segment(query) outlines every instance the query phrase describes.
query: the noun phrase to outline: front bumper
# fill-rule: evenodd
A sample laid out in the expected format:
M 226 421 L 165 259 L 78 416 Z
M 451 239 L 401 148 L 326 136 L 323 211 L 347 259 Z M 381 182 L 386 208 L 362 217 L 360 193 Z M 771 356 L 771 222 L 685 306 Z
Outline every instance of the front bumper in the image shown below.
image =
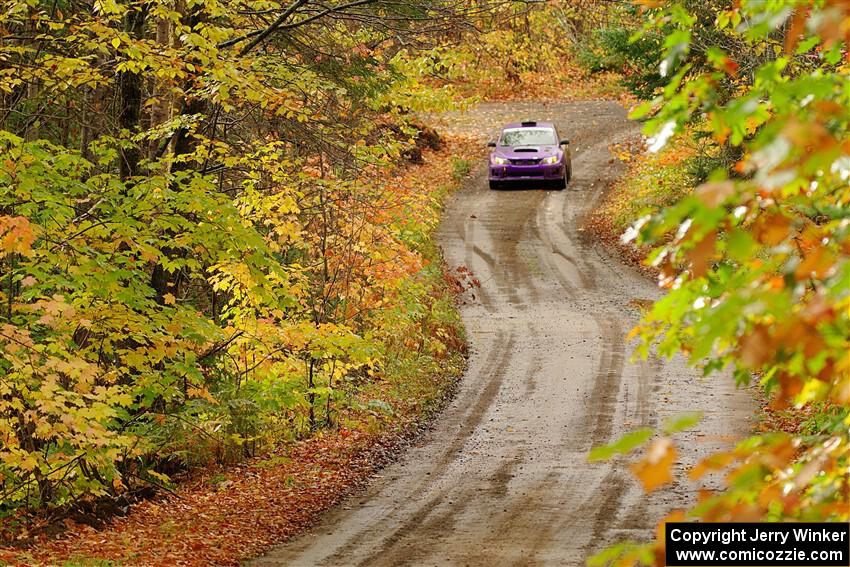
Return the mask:
M 564 178 L 564 164 L 545 165 L 541 164 L 531 165 L 519 165 L 507 164 L 503 165 L 489 164 L 489 181 L 535 180 L 555 180 Z

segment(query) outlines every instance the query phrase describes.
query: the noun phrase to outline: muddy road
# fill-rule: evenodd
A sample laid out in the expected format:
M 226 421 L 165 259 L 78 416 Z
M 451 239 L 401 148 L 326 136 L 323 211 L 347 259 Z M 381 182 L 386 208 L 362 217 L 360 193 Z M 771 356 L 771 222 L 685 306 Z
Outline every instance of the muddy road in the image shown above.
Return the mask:
M 654 283 L 618 262 L 581 233 L 581 221 L 607 186 L 623 171 L 611 156 L 607 147 L 636 133 L 619 104 L 598 101 L 551 104 L 484 104 L 464 114 L 443 116 L 441 128 L 477 134 L 484 143 L 505 121 L 529 118 L 554 121 L 573 147 L 573 179 L 566 190 L 488 190 L 483 162 L 467 185 L 450 200 L 438 235 L 449 267 L 468 266 L 483 284 L 461 307 L 472 351 L 469 367 L 456 396 L 427 435 L 373 481 L 370 488 L 335 509 L 309 533 L 284 544 L 257 561 L 258 565 L 332 566 L 465 565 L 471 566 L 584 565 L 587 557 L 611 543 L 625 539 L 648 540 L 665 510 L 691 502 L 699 486 L 684 482 L 646 496 L 622 459 L 601 463 L 587 463 L 587 451 L 637 427 L 657 425 L 663 417 L 699 407 L 707 412 L 698 430 L 680 435 L 680 467 L 746 433 L 752 409 L 748 393 L 735 391 L 731 379 L 703 379 L 680 360 L 631 363 L 626 334 L 639 317 L 633 301 L 658 297 Z

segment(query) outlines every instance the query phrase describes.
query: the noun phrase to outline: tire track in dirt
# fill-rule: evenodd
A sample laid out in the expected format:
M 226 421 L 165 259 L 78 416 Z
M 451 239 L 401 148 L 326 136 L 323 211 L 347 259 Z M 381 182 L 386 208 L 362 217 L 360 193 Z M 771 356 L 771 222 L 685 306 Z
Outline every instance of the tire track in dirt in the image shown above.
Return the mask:
M 524 291 L 532 302 L 536 297 L 536 291 L 528 268 L 518 253 L 516 245 L 543 194 L 524 193 L 529 204 L 511 210 L 506 215 L 504 211 L 490 209 L 474 229 L 467 228 L 480 215 L 470 215 L 465 222 L 464 239 L 469 239 L 471 232 L 477 242 L 485 242 L 495 246 L 495 256 L 488 253 L 476 243 L 464 246 L 467 266 L 477 266 L 476 258 L 482 260 L 491 276 L 512 285 L 500 286 L 501 295 L 507 296 L 509 306 L 520 311 L 525 310 L 527 303 L 519 291 Z M 401 563 L 392 550 L 414 529 L 423 527 L 432 531 L 450 524 L 457 510 L 474 495 L 470 492 L 466 492 L 451 501 L 452 507 L 440 514 L 434 519 L 428 519 L 442 499 L 441 494 L 429 501 L 408 519 L 401 528 L 390 535 L 376 553 L 363 560 L 359 565 L 395 565 Z M 497 368 L 485 370 L 484 375 L 494 374 L 471 413 L 479 418 L 498 390 L 507 367 L 505 358 L 511 351 L 514 341 L 510 341 L 504 348 Z M 458 453 L 477 424 L 475 420 L 466 419 L 463 426 L 449 450 L 442 457 L 431 476 L 432 479 L 442 474 L 447 466 Z M 495 306 L 487 295 L 482 294 L 482 302 L 489 311 Z M 500 264 L 515 268 L 508 273 Z M 408 554 L 413 553 L 409 544 L 405 549 Z M 534 367 L 526 376 L 533 377 Z M 526 384 L 534 382 L 527 379 Z M 486 236 L 478 235 L 483 231 Z
M 448 448 L 439 460 L 432 471 L 431 475 L 441 475 L 449 464 L 454 460 L 463 447 L 467 439 L 471 436 L 486 410 L 493 402 L 502 384 L 507 368 L 507 361 L 511 354 L 515 339 L 512 333 L 507 339 L 503 338 L 507 332 L 500 331 L 496 346 L 492 350 L 489 356 L 492 364 L 486 368 L 483 374 L 489 378 L 484 389 L 471 409 L 464 415 L 462 427 L 458 431 Z
M 491 486 L 484 490 L 461 489 L 460 493 L 449 496 L 437 495 L 429 503 L 429 513 L 411 520 L 411 527 L 404 534 L 393 534 L 385 544 L 385 548 L 374 555 L 361 561 L 360 566 L 377 566 L 416 565 L 424 558 L 430 541 L 422 541 L 415 537 L 407 537 L 415 530 L 421 530 L 430 534 L 431 538 L 438 538 L 451 533 L 457 524 L 459 515 L 473 499 L 487 498 L 493 500 L 499 500 L 507 494 L 507 486 L 513 476 L 513 471 L 522 460 L 521 454 L 499 466 L 489 479 Z M 443 502 L 449 505 L 434 512 Z M 404 546 L 397 545 L 404 540 Z
M 494 266 L 497 258 L 501 272 L 499 278 L 501 292 L 507 294 L 511 305 L 519 310 L 525 310 L 528 304 L 536 301 L 539 297 L 533 283 L 530 271 L 525 259 L 518 250 L 518 246 L 526 229 L 529 220 L 533 215 L 539 203 L 544 197 L 543 193 L 522 192 L 518 194 L 519 204 L 507 210 L 499 206 L 499 202 L 490 200 L 482 223 L 488 236 L 487 241 L 493 246 Z M 523 292 L 529 298 L 525 300 L 519 292 Z M 482 251 L 479 247 L 473 248 Z
M 621 309 L 593 314 L 602 342 L 602 355 L 591 397 L 595 402 L 589 413 L 595 417 L 591 436 L 595 445 L 611 442 L 614 425 L 613 416 L 617 404 L 629 401 L 618 399 L 623 378 L 622 374 L 625 363 L 625 335 L 621 321 L 624 317 Z M 565 201 L 559 220 L 547 226 L 548 242 L 555 253 L 569 261 L 579 269 L 582 293 L 597 291 L 597 281 L 612 274 L 599 275 L 607 271 L 605 262 L 598 262 L 597 250 L 589 250 L 577 230 L 578 222 L 589 208 L 586 201 L 577 206 L 570 207 L 570 203 Z M 590 553 L 594 539 L 599 539 L 612 525 L 611 511 L 623 506 L 622 500 L 628 491 L 629 479 L 621 468 L 614 465 L 601 464 L 609 470 L 599 484 L 604 490 L 597 491 L 594 496 L 583 500 L 575 515 L 592 521 L 592 535 L 585 549 L 586 554 Z M 638 363 L 638 385 L 633 418 L 641 425 L 652 420 L 648 410 L 648 381 L 650 377 L 646 363 Z M 576 246 L 579 252 L 575 255 L 562 252 L 555 243 L 559 235 L 566 235 L 569 243 Z M 616 176 L 602 177 L 598 176 L 592 181 L 584 180 L 583 185 L 586 190 L 595 186 L 602 187 L 614 180 Z M 635 511 L 645 512 L 646 498 L 639 498 Z M 601 160 L 597 159 L 587 167 L 596 170 Z M 602 155 L 600 144 L 596 144 L 594 155 Z M 571 528 L 575 522 L 568 522 Z
M 467 439 L 471 435 L 486 409 L 493 401 L 500 387 L 506 371 L 505 361 L 512 351 L 514 340 L 513 334 L 500 330 L 488 352 L 482 374 L 491 378 L 472 406 L 466 410 L 461 419 L 461 425 L 451 443 L 430 468 L 428 472 L 411 492 L 412 495 L 424 494 L 428 492 L 429 485 L 433 485 L 442 476 L 461 450 Z M 410 510 L 411 500 L 402 504 L 409 516 L 402 524 L 391 531 L 384 539 L 378 552 L 365 558 L 359 563 L 364 565 L 376 562 L 378 558 L 423 522 L 442 500 L 439 494 L 414 510 Z M 356 545 L 356 539 L 327 559 L 333 564 L 340 564 L 351 551 L 352 545 Z
M 594 403 L 592 417 L 594 425 L 592 431 L 592 439 L 596 445 L 611 441 L 611 433 L 614 427 L 613 416 L 616 409 L 621 382 L 621 376 L 625 361 L 624 345 L 623 341 L 624 335 L 620 322 L 612 316 L 607 314 L 592 315 L 599 331 L 602 344 L 602 357 L 601 362 L 596 373 L 591 398 Z

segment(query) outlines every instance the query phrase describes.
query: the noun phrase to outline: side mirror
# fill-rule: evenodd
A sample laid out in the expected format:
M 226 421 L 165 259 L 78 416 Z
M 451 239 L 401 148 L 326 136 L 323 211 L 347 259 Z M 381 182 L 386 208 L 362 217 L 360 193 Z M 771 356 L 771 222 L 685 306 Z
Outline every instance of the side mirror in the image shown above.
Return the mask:
M 492 141 L 491 141 L 487 143 L 487 147 L 495 148 L 496 146 L 496 142 Z
M 559 145 L 569 145 L 570 143 L 571 142 L 567 139 L 562 139 L 561 141 L 560 139 Z

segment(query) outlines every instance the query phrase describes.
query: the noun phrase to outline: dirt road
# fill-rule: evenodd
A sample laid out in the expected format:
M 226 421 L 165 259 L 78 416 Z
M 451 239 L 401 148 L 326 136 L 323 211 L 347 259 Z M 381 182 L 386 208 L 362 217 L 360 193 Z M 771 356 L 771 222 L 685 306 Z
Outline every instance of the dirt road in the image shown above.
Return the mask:
M 735 391 L 730 379 L 705 382 L 680 360 L 632 363 L 625 335 L 638 319 L 632 300 L 658 297 L 653 283 L 608 256 L 600 246 L 581 237 L 580 222 L 606 185 L 621 173 L 621 166 L 611 161 L 608 146 L 637 132 L 619 105 L 607 101 L 551 104 L 485 104 L 465 114 L 443 117 L 446 126 L 488 138 L 502 122 L 530 117 L 553 120 L 573 145 L 574 181 L 563 191 L 489 191 L 482 163 L 474 178 L 449 202 L 439 236 L 449 267 L 468 266 L 483 283 L 462 308 L 472 350 L 469 368 L 455 399 L 438 419 L 434 429 L 396 463 L 383 470 L 368 490 L 334 510 L 311 533 L 283 545 L 257 561 L 257 565 L 326 566 L 468 565 L 472 566 L 583 565 L 589 555 L 613 542 L 628 539 L 646 540 L 664 511 L 693 499 L 697 485 L 681 484 L 646 496 L 631 475 L 625 459 L 591 464 L 585 458 L 592 447 L 615 439 L 632 428 L 655 425 L 665 416 L 696 408 L 707 410 L 699 430 L 681 435 L 680 465 L 694 462 L 700 455 L 747 431 L 751 408 L 748 394 Z

